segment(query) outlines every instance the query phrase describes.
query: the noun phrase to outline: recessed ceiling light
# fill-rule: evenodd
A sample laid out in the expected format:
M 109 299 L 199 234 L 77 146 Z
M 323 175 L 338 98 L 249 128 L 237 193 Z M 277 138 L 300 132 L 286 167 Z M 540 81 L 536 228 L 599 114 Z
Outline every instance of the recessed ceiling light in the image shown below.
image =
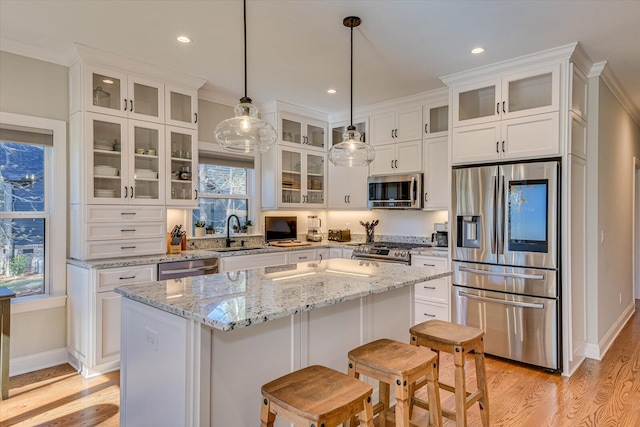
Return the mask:
M 486 50 L 482 47 L 477 47 L 470 50 L 470 53 L 475 54 L 479 54 L 484 52 Z
M 334 89 L 329 89 L 328 88 L 327 93 L 331 94 L 335 94 L 337 91 Z
M 179 42 L 184 43 L 190 43 L 192 39 L 187 36 L 178 36 L 177 39 Z
M 112 84 L 114 83 L 113 80 L 107 79 L 103 79 L 103 83 L 108 84 Z

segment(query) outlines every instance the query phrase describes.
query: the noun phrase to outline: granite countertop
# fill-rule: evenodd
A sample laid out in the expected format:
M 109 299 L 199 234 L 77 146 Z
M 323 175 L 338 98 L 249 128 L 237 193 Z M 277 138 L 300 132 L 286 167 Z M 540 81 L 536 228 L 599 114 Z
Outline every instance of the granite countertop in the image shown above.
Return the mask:
M 449 248 L 442 248 L 445 250 L 437 249 L 430 247 L 419 248 L 410 250 L 411 255 L 420 255 L 438 257 L 447 258 L 449 255 Z
M 377 293 L 383 292 L 451 275 L 451 271 L 439 270 L 429 267 L 413 267 L 400 264 L 372 262 L 342 259 L 331 259 L 322 261 L 260 268 L 124 286 L 116 288 L 115 292 L 125 297 L 182 317 L 195 320 L 219 330 L 228 331 L 327 306 Z

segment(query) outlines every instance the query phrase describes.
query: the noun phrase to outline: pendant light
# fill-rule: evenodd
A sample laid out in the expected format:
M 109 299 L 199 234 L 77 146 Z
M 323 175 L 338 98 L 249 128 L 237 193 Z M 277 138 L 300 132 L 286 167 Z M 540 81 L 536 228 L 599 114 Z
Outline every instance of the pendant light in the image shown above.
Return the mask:
M 350 16 L 343 19 L 343 25 L 351 29 L 351 54 L 350 91 L 350 124 L 347 129 L 343 134 L 343 141 L 337 144 L 333 145 L 329 151 L 329 160 L 336 166 L 345 166 L 349 167 L 358 166 L 367 166 L 375 159 L 375 151 L 370 145 L 360 140 L 360 134 L 353 124 L 353 28 L 359 26 L 361 22 L 360 17 Z
M 244 24 L 244 96 L 240 99 L 240 103 L 234 107 L 235 117 L 227 119 L 219 123 L 214 132 L 215 137 L 219 145 L 228 151 L 239 153 L 247 153 L 255 151 L 262 152 L 268 151 L 275 143 L 277 138 L 277 134 L 273 126 L 267 122 L 258 118 L 258 109 L 252 104 L 252 100 L 247 95 L 247 69 L 246 0 L 243 0 Z

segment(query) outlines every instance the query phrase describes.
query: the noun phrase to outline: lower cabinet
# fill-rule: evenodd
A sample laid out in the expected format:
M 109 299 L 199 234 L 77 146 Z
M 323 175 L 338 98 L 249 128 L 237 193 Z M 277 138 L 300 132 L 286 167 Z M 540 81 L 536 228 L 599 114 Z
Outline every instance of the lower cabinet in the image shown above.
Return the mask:
M 226 272 L 254 268 L 287 264 L 287 256 L 286 252 L 278 252 L 276 253 L 255 254 L 245 255 L 238 255 L 219 258 L 218 263 L 218 272 Z
M 353 253 L 353 249 L 349 248 L 341 248 L 337 247 L 335 248 L 331 247 L 333 248 L 329 248 L 329 258 L 336 258 L 351 259 L 352 253 Z
M 86 377 L 102 374 L 119 368 L 120 350 L 121 297 L 113 291 L 116 286 L 155 281 L 157 274 L 157 264 L 101 269 L 93 269 L 67 264 L 67 292 L 68 296 L 67 325 L 67 348 L 69 355 L 69 363 Z
M 414 322 L 417 324 L 429 320 L 437 319 L 450 322 L 450 279 L 446 277 L 419 283 L 414 285 L 415 295 L 415 317 Z M 436 269 L 444 270 L 448 269 L 448 260 L 445 258 L 420 255 L 411 255 L 411 266 L 428 267 L 432 267 Z

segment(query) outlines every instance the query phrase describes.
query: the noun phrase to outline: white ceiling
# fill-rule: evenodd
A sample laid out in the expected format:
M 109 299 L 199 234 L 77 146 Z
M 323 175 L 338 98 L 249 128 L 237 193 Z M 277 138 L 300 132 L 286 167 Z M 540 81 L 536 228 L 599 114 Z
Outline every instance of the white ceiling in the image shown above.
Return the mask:
M 354 15 L 362 17 L 362 25 L 354 30 L 354 106 L 361 106 L 442 87 L 439 77 L 578 41 L 594 62 L 606 61 L 637 113 L 640 109 L 640 1 L 597 0 L 509 1 L 415 1 L 371 0 L 367 1 L 297 0 L 248 0 L 248 95 L 258 103 L 277 99 L 325 112 L 343 111 L 349 108 L 349 29 L 341 24 L 344 17 Z M 242 21 L 242 0 L 199 1 L 183 0 L 165 1 L 69 0 L 0 0 L 0 49 L 17 53 L 22 50 L 42 52 L 44 57 L 64 59 L 71 46 L 75 42 L 206 79 L 205 88 L 229 99 L 238 99 L 243 93 Z M 188 34 L 194 41 L 189 45 L 181 45 L 174 40 L 178 34 Z M 487 49 L 483 55 L 472 55 L 467 51 L 477 45 Z M 326 94 L 328 88 L 338 89 L 337 95 Z

